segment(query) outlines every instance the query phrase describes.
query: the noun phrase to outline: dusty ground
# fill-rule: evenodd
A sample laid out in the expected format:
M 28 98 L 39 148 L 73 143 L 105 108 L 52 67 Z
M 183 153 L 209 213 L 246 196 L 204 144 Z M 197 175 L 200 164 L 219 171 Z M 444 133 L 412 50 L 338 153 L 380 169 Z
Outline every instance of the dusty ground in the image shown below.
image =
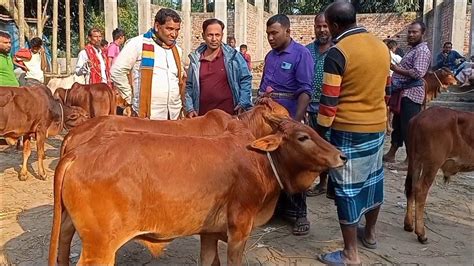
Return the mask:
M 472 265 L 474 250 L 473 210 L 474 172 L 457 175 L 447 187 L 442 183 L 442 177 L 438 176 L 438 183 L 432 187 L 426 209 L 426 222 L 429 245 L 422 245 L 417 242 L 415 234 L 402 231 L 405 201 L 403 194 L 404 173 L 386 170 L 385 184 L 386 200 L 380 215 L 378 226 L 378 250 L 360 249 L 364 264 L 453 264 Z M 17 176 L 21 163 L 21 152 L 0 145 L 0 179 L 1 183 L 0 200 L 0 264 L 35 265 L 46 264 L 52 215 L 52 177 L 54 168 L 57 164 L 61 137 L 48 139 L 46 164 L 50 177 L 47 181 L 36 180 L 37 173 L 36 152 L 33 152 L 29 170 L 32 175 L 26 182 L 18 181 Z M 336 217 L 335 205 L 323 196 L 313 198 L 308 198 L 309 215 L 312 225 L 310 234 L 303 237 L 293 236 L 290 232 L 290 227 L 281 221 L 272 221 L 265 226 L 254 231 L 248 243 L 246 255 L 246 263 L 254 265 L 258 264 L 273 265 L 321 265 L 314 256 L 323 252 L 336 250 L 342 247 L 342 239 Z M 188 237 L 174 241 L 160 258 L 152 258 L 149 252 L 137 243 L 129 242 L 117 253 L 117 263 L 122 265 L 189 264 L 198 264 L 199 244 L 198 237 Z M 80 241 L 76 238 L 73 242 L 72 261 L 77 262 L 80 251 Z M 221 258 L 225 263 L 225 244 L 221 244 Z

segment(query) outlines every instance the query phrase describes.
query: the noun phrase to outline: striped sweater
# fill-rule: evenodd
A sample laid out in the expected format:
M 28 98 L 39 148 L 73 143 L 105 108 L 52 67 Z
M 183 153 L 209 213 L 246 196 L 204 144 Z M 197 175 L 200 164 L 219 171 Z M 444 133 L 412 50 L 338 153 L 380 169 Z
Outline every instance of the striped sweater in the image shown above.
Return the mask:
M 323 129 L 330 127 L 337 130 L 362 133 L 384 132 L 386 120 L 385 89 L 390 83 L 389 73 L 390 65 L 390 55 L 387 46 L 363 28 L 357 27 L 344 32 L 335 40 L 336 45 L 329 50 L 325 61 L 322 93 L 318 118 L 318 126 Z

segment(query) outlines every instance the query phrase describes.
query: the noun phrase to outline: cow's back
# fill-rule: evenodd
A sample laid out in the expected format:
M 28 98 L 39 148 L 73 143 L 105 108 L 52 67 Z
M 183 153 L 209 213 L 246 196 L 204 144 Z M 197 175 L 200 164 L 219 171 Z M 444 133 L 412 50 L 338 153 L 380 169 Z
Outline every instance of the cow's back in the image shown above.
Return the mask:
M 179 120 L 155 120 L 136 118 L 132 118 L 120 116 L 103 116 L 94 118 L 89 120 L 77 127 L 71 130 L 66 136 L 63 142 L 61 150 L 61 156 L 69 151 L 86 143 L 95 137 L 109 131 L 142 132 L 158 133 L 176 135 L 215 135 L 223 132 L 227 126 L 228 121 L 232 119 L 232 116 L 220 110 L 212 110 L 204 116 L 191 119 Z

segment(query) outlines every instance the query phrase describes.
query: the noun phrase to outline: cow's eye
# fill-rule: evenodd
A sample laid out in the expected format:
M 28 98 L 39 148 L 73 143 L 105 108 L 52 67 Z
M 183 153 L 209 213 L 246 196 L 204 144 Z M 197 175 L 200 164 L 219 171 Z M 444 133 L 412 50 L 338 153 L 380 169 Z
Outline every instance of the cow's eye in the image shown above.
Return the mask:
M 298 137 L 298 141 L 303 142 L 309 139 L 309 136 L 306 135 Z

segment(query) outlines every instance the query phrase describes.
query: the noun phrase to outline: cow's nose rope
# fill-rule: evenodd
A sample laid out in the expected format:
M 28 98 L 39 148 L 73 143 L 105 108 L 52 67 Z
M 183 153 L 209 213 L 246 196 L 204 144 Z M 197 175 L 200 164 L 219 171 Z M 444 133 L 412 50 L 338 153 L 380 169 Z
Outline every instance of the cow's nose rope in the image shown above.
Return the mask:
M 440 80 L 436 73 L 436 71 L 434 72 L 433 73 L 439 83 L 440 87 L 439 85 L 438 89 L 444 86 L 443 85 L 443 84 Z
M 283 183 L 282 182 L 276 169 L 275 165 L 271 156 L 270 152 L 266 152 L 268 158 L 272 169 L 275 176 L 282 190 L 284 189 Z
M 68 91 L 69 89 L 65 89 L 65 94 L 64 103 L 65 105 L 67 101 Z
M 61 111 L 61 119 L 60 130 L 61 132 L 64 126 L 64 110 L 62 105 L 58 100 Z

